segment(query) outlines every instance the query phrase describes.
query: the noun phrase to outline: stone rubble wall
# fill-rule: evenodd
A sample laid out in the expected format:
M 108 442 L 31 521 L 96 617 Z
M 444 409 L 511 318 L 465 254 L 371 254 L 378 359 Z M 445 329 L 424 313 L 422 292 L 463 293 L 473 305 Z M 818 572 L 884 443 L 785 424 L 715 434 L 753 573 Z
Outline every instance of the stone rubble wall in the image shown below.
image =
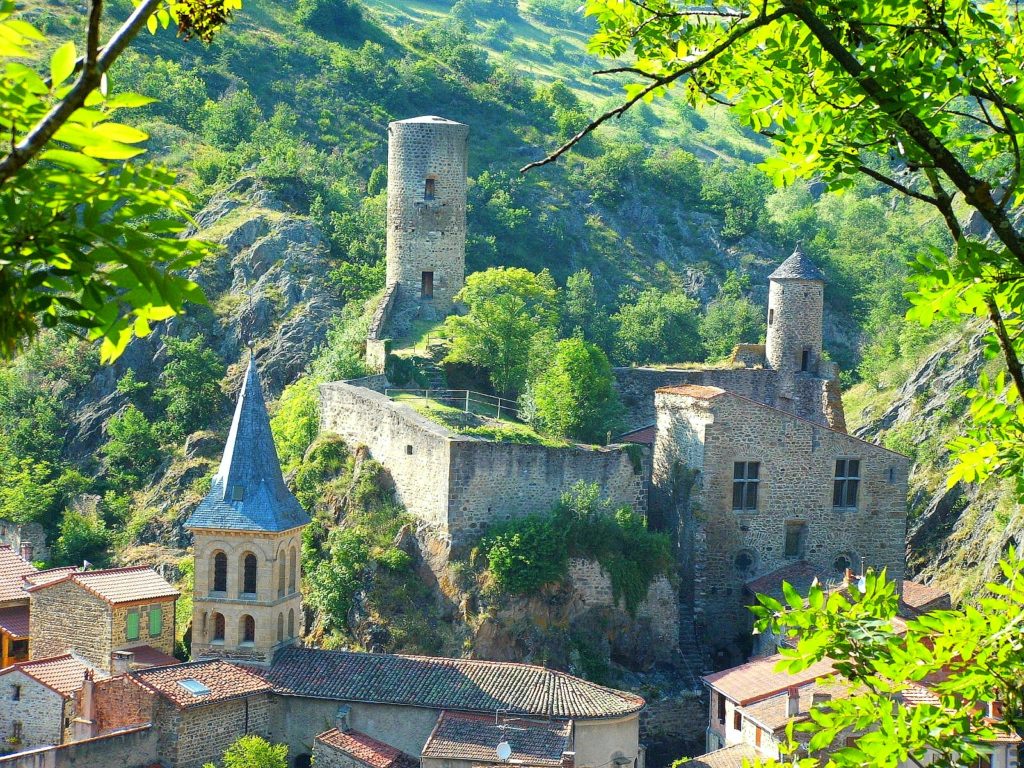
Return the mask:
M 33 660 L 65 654 L 73 644 L 75 651 L 99 669 L 109 671 L 111 666 L 112 638 L 112 609 L 106 602 L 70 581 L 64 581 L 30 592 L 30 652 Z
M 767 573 L 796 561 L 785 557 L 784 548 L 787 520 L 807 525 L 803 559 L 828 573 L 838 555 L 845 555 L 858 565 L 862 556 L 869 567 L 888 569 L 890 579 L 903 580 L 909 459 L 845 434 L 726 394 L 705 401 L 681 395 L 658 394 L 659 419 L 663 427 L 656 443 L 653 484 L 662 488 L 671 482 L 669 473 L 675 460 L 697 457 L 700 464 L 687 467 L 698 474 L 686 514 L 693 526 L 693 581 L 695 614 L 706 628 L 708 645 L 719 647 L 749 629 L 750 615 L 744 606 L 743 584 L 753 576 Z M 737 461 L 760 461 L 758 509 L 752 513 L 732 511 L 733 464 Z M 833 509 L 832 500 L 835 463 L 838 458 L 860 459 L 860 482 L 856 510 Z M 754 554 L 754 568 L 738 574 L 734 560 L 742 549 Z
M 22 749 L 47 745 L 61 744 L 63 733 L 63 719 L 65 712 L 65 700 L 63 696 L 20 671 L 14 670 L 0 677 L 0 738 L 5 739 L 14 735 L 14 723 L 21 723 Z M 20 686 L 20 697 L 18 701 L 13 700 L 13 686 Z
M 157 748 L 157 732 L 148 724 L 121 732 L 54 747 L 19 753 L 0 758 L 0 768 L 111 768 L 115 766 L 122 768 L 141 768 L 159 763 L 164 756 Z
M 801 369 L 802 353 L 805 349 L 810 352 L 809 371 L 818 371 L 822 347 L 823 301 L 824 284 L 818 281 L 786 280 L 770 280 L 768 307 L 771 321 L 767 328 L 765 354 L 769 368 L 788 373 L 795 373 Z
M 50 557 L 50 549 L 47 543 L 45 531 L 39 523 L 32 522 L 19 524 L 9 520 L 0 519 L 0 545 L 10 546 L 14 553 L 20 553 L 21 543 L 28 543 L 33 546 L 31 560 L 36 561 L 48 561 Z
M 156 698 L 155 694 L 133 681 L 129 675 L 118 675 L 111 678 L 96 681 L 93 690 L 93 702 L 95 717 L 95 734 L 101 735 L 112 730 L 152 722 Z M 75 695 L 75 712 L 82 712 L 82 688 Z
M 158 705 L 157 726 L 159 733 L 159 755 L 174 768 L 200 768 L 207 762 L 218 764 L 225 751 L 240 737 L 249 734 L 268 738 L 270 734 L 270 694 L 261 694 L 241 699 L 220 702 L 184 710 L 177 710 L 164 700 Z
M 134 647 L 148 645 L 168 655 L 173 655 L 175 648 L 175 628 L 176 616 L 174 599 L 170 599 L 137 606 L 125 607 L 113 607 L 112 612 L 111 642 L 113 650 L 130 650 Z M 162 610 L 161 631 L 156 637 L 149 635 L 149 612 L 158 607 Z M 130 611 L 137 611 L 139 615 L 139 637 L 130 641 L 127 637 L 127 617 Z M 111 665 L 109 661 L 104 670 L 111 671 Z

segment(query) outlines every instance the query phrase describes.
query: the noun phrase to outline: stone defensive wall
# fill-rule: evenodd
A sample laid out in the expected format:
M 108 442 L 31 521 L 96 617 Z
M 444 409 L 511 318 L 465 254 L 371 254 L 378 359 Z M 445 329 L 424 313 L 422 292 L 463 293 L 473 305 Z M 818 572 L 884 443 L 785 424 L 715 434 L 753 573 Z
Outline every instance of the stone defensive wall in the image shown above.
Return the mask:
M 649 478 L 649 457 L 635 446 L 611 446 L 596 448 L 582 446 L 554 447 L 492 441 L 460 434 L 422 416 L 410 407 L 394 402 L 380 392 L 342 381 L 320 385 L 320 431 L 336 433 L 352 446 L 365 445 L 373 458 L 385 466 L 393 480 L 397 497 L 409 512 L 458 547 L 474 541 L 491 523 L 549 511 L 578 480 L 599 484 L 603 495 L 616 504 L 625 504 L 646 513 L 646 490 Z

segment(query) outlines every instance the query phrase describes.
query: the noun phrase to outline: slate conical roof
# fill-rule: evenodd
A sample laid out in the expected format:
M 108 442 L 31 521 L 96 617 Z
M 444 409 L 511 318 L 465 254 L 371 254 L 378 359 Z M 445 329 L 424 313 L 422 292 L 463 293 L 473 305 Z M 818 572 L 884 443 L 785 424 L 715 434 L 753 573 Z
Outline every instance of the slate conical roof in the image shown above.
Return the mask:
M 807 280 L 824 282 L 824 275 L 811 259 L 804 254 L 799 243 L 794 252 L 769 276 L 769 280 Z
M 269 418 L 254 360 L 251 355 L 219 470 L 213 479 L 210 491 L 186 522 L 186 527 L 276 532 L 287 530 L 310 523 L 309 516 L 285 485 L 271 431 Z

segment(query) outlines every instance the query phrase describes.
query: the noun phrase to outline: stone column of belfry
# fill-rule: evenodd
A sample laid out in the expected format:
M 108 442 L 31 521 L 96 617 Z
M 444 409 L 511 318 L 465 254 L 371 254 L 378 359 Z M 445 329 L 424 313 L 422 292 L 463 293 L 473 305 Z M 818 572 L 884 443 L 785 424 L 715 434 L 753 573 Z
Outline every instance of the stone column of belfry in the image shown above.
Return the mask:
M 454 297 L 463 286 L 465 274 L 466 212 L 468 126 L 441 117 L 423 116 L 390 123 L 388 129 L 387 266 L 387 286 L 399 285 L 398 301 L 403 312 L 412 305 L 432 308 L 439 318 L 451 310 Z

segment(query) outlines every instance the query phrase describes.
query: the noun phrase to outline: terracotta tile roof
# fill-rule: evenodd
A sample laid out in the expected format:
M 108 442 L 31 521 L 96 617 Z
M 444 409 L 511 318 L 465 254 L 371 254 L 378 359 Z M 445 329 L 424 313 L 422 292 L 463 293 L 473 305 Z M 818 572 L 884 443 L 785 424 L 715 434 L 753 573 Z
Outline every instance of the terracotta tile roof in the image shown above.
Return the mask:
M 18 670 L 35 679 L 42 684 L 68 698 L 81 688 L 87 670 L 92 670 L 97 678 L 103 678 L 108 676 L 73 653 L 68 653 L 58 656 L 14 664 L 0 671 L 0 676 Z
M 520 719 L 506 720 L 504 729 L 495 723 L 495 716 L 448 712 L 442 712 L 434 729 L 423 748 L 421 756 L 450 760 L 467 760 L 476 763 L 494 763 L 503 762 L 497 757 L 496 746 L 505 739 L 513 749 L 509 761 L 534 766 L 561 766 L 563 752 L 569 749 L 570 722 L 566 721 L 538 722 Z
M 600 686 L 562 672 L 531 665 L 502 662 L 333 651 L 292 647 L 279 651 L 266 675 L 277 693 L 339 700 L 411 705 L 431 708 L 492 713 L 497 709 L 506 710 L 511 714 L 550 717 L 559 719 L 614 717 L 637 712 L 645 706 L 644 699 L 633 694 Z
M 833 670 L 833 663 L 831 659 L 825 658 L 815 663 L 800 673 L 792 674 L 782 671 L 776 671 L 776 666 L 782 657 L 779 653 L 771 656 L 756 659 L 739 666 L 702 677 L 706 684 L 743 706 L 785 692 L 789 687 L 802 685 L 829 675 Z
M 145 687 L 163 696 L 177 707 L 183 709 L 270 691 L 271 687 L 262 677 L 242 667 L 220 660 L 210 660 L 139 670 L 131 673 L 134 679 Z M 190 680 L 195 681 L 208 689 L 209 693 L 199 695 L 191 693 L 181 682 Z
M 25 592 L 22 579 L 23 576 L 36 572 L 35 566 L 21 558 L 9 545 L 2 545 L 0 549 L 0 602 L 19 600 L 27 600 L 28 596 Z
M 726 390 L 717 387 L 700 385 L 685 384 L 683 385 L 661 387 L 656 390 L 657 393 L 680 395 L 688 396 L 699 399 L 711 399 L 717 397 L 726 393 Z
M 742 713 L 766 728 L 775 731 L 785 728 L 791 718 L 788 713 L 789 709 L 789 696 L 787 691 L 739 708 Z M 839 683 L 813 682 L 798 687 L 798 711 L 794 718 L 806 719 L 812 706 L 814 694 L 824 694 L 834 699 L 842 698 L 849 695 L 849 689 L 845 684 Z
M 633 443 L 645 445 L 653 445 L 656 437 L 657 429 L 657 424 L 652 424 L 623 434 L 617 438 L 617 442 L 622 443 Z
M 77 566 L 63 566 L 35 572 L 34 573 L 23 576 L 24 588 L 28 589 L 29 587 L 48 583 L 59 579 L 79 569 Z
M 0 609 L 0 629 L 12 636 L 16 638 L 24 638 L 29 636 L 29 608 L 26 604 L 7 608 Z
M 182 663 L 178 659 L 159 650 L 149 645 L 141 645 L 128 648 L 120 648 L 116 650 L 127 651 L 134 653 L 133 664 L 138 666 L 149 667 L 175 665 Z
M 750 745 L 742 743 L 737 744 L 692 758 L 686 764 L 687 768 L 744 768 L 744 760 L 749 761 L 752 765 L 759 759 L 763 760 L 766 756 L 760 754 Z
M 335 728 L 315 736 L 315 740 L 332 749 L 339 751 L 360 762 L 373 768 L 415 768 L 419 764 L 416 759 L 359 731 L 351 730 L 343 732 Z
M 28 588 L 29 593 L 65 582 L 73 582 L 111 604 L 119 604 L 179 597 L 180 593 L 149 566 L 134 566 L 130 567 L 85 571 L 73 571 L 51 581 L 34 585 Z
M 773 597 L 778 600 L 784 600 L 782 585 L 784 581 L 794 586 L 801 596 L 806 596 L 814 580 L 818 579 L 819 583 L 826 584 L 830 580 L 839 581 L 839 575 L 834 573 L 826 574 L 823 569 L 818 568 L 804 561 L 799 561 L 781 567 L 768 573 L 746 582 L 745 588 L 753 594 L 763 594 Z
M 949 593 L 937 587 L 908 580 L 903 580 L 902 602 L 914 611 L 923 612 L 937 608 L 949 609 L 951 605 Z

